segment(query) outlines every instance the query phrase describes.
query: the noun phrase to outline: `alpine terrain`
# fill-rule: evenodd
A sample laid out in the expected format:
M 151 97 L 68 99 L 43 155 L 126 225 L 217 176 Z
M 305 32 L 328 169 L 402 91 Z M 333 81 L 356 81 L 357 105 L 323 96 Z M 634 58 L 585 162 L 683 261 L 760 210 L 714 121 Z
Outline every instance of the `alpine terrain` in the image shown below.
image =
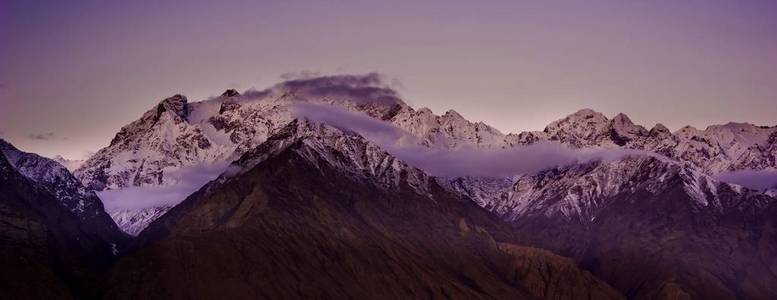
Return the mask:
M 300 77 L 282 82 L 264 90 L 228 91 L 199 102 L 179 94 L 168 97 L 119 130 L 109 144 L 83 162 L 44 158 L 0 140 L 1 233 L 4 251 L 3 292 L 16 298 L 57 297 L 128 299 L 165 298 L 275 298 L 294 299 L 305 298 L 690 299 L 776 299 L 777 290 L 777 188 L 753 188 L 728 182 L 727 177 L 738 172 L 777 172 L 777 126 L 730 123 L 699 129 L 687 126 L 673 132 L 659 123 L 649 129 L 633 123 L 624 113 L 609 117 L 590 109 L 582 109 L 547 125 L 544 130 L 505 134 L 482 122 L 472 122 L 453 110 L 438 115 L 427 108 L 413 108 L 377 74 Z
M 506 149 L 544 142 L 559 143 L 575 148 L 633 149 L 657 153 L 682 162 L 688 162 L 705 174 L 714 175 L 729 171 L 750 169 L 763 170 L 777 170 L 777 126 L 768 127 L 733 123 L 711 126 L 704 131 L 686 127 L 673 133 L 659 123 L 650 130 L 634 124 L 623 113 L 611 119 L 587 108 L 552 123 L 542 131 L 505 134 L 481 122 L 470 122 L 453 110 L 439 116 L 426 108 L 416 110 L 405 103 L 394 90 L 384 85 L 379 75 L 369 74 L 364 76 L 348 75 L 307 78 L 287 81 L 262 91 L 249 91 L 242 95 L 234 90 L 227 90 L 218 97 L 191 104 L 185 96 L 177 95 L 163 100 L 138 120 L 122 128 L 108 146 L 102 149 L 81 165 L 74 173 L 89 189 L 100 192 L 136 187 L 189 185 L 189 193 L 216 176 L 230 162 L 261 143 L 298 116 L 294 108 L 301 104 L 311 104 L 329 106 L 367 116 L 383 122 L 416 138 L 414 142 L 425 147 L 445 149 Z M 165 203 L 149 207 L 111 210 L 111 214 L 125 231 L 136 234 L 177 203 Z M 212 176 L 195 184 L 186 183 L 186 173 L 207 169 Z
M 111 273 L 108 298 L 151 298 L 156 297 L 187 298 L 428 298 L 432 297 L 554 299 L 576 298 L 595 299 L 618 299 L 623 297 L 603 282 L 576 267 L 572 261 L 545 251 L 516 245 L 510 228 L 469 200 L 444 190 L 422 171 L 407 165 L 356 134 L 324 125 L 294 121 L 258 147 L 247 152 L 230 167 L 228 172 L 204 187 L 156 221 L 138 237 L 138 251 L 122 259 Z

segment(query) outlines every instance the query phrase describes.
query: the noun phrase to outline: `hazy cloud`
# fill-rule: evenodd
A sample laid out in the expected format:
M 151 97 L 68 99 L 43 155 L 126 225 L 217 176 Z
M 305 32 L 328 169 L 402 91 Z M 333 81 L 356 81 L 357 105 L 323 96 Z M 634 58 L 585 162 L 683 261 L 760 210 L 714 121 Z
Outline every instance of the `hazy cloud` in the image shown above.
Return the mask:
M 37 133 L 29 134 L 27 137 L 31 139 L 40 140 L 50 140 L 54 138 L 55 137 L 55 133 L 53 132 L 45 132 L 43 133 Z
M 737 184 L 753 189 L 761 190 L 771 188 L 777 188 L 777 171 L 740 170 L 742 171 L 737 171 L 720 174 L 717 176 L 717 179 L 725 182 Z
M 418 143 L 417 139 L 409 133 L 386 122 L 380 121 L 364 114 L 345 111 L 335 106 L 301 103 L 293 106 L 292 111 L 298 117 L 303 117 L 314 122 L 323 123 L 333 126 L 342 130 L 353 131 L 374 142 L 381 145 L 410 145 Z
M 622 149 L 572 149 L 561 144 L 552 142 L 534 144 L 527 146 L 504 149 L 483 149 L 469 148 L 453 149 L 420 146 L 418 139 L 407 132 L 388 123 L 357 113 L 347 112 L 331 106 L 305 104 L 296 106 L 294 110 L 297 115 L 315 122 L 325 123 L 344 130 L 351 130 L 374 142 L 396 157 L 435 176 L 472 176 L 505 177 L 521 174 L 529 174 L 553 167 L 594 160 L 613 160 L 632 155 L 642 155 L 659 156 L 645 151 Z
M 550 168 L 584 162 L 602 160 L 616 160 L 628 156 L 651 155 L 642 151 L 623 149 L 572 149 L 561 144 L 552 142 L 546 142 L 504 149 L 459 149 L 451 150 L 420 147 L 397 147 L 387 146 L 389 152 L 410 164 L 420 168 L 433 175 L 449 177 L 468 176 L 499 177 L 507 177 L 519 174 L 532 174 Z
M 97 193 L 105 205 L 106 211 L 127 210 L 133 210 L 145 208 L 164 206 L 172 206 L 176 205 L 182 201 L 188 196 L 199 189 L 204 185 L 215 178 L 225 170 L 228 164 L 201 165 L 188 167 L 166 172 L 165 177 L 178 179 L 180 183 L 166 186 L 150 186 L 132 187 L 119 190 L 109 190 L 98 192 Z

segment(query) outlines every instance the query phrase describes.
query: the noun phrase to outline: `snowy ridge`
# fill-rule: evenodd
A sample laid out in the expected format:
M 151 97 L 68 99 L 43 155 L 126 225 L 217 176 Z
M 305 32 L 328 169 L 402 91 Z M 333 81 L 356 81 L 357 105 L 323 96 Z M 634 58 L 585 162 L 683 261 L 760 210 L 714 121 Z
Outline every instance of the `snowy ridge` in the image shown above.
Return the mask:
M 236 174 L 248 171 L 261 162 L 291 147 L 298 154 L 316 166 L 324 163 L 339 170 L 350 174 L 353 178 L 365 180 L 388 189 L 400 188 L 404 183 L 422 195 L 430 194 L 429 186 L 433 179 L 421 170 L 411 166 L 392 156 L 377 145 L 354 132 L 342 130 L 325 124 L 296 119 L 261 145 L 248 152 L 230 166 L 227 172 L 219 178 L 220 182 L 227 180 Z
M 50 193 L 56 197 L 64 207 L 81 218 L 90 218 L 98 214 L 102 211 L 102 204 L 93 191 L 87 190 L 64 166 L 53 160 L 31 153 L 27 153 L 19 150 L 10 144 L 0 138 L 0 149 L 13 167 L 23 175 L 28 178 L 40 184 Z
M 709 126 L 706 130 L 700 130 L 690 127 L 685 127 L 674 133 L 659 123 L 649 130 L 634 124 L 625 114 L 618 114 L 614 119 L 609 119 L 602 114 L 589 109 L 583 109 L 569 116 L 551 123 L 542 132 L 528 132 L 507 135 L 505 139 L 507 147 L 526 145 L 546 141 L 554 141 L 577 148 L 622 148 L 647 151 L 666 157 L 664 162 L 683 167 L 681 172 L 686 183 L 683 188 L 701 205 L 710 205 L 709 201 L 716 201 L 715 194 L 718 183 L 708 176 L 735 170 L 776 170 L 777 162 L 777 126 L 770 127 L 760 126 L 744 123 L 733 123 Z M 472 193 L 473 190 L 481 190 L 484 183 L 477 180 L 465 179 L 458 182 L 453 189 L 471 197 L 482 206 L 491 209 L 498 209 L 499 214 L 511 214 L 513 218 L 526 212 L 530 200 L 548 195 L 542 194 L 535 194 L 525 187 L 518 187 L 519 193 L 513 193 L 509 200 L 504 200 L 509 189 L 492 191 L 488 193 Z M 596 197 L 575 193 L 555 195 L 566 200 L 566 205 L 559 208 L 567 217 L 590 213 L 586 211 L 599 205 L 598 201 L 609 196 L 606 190 L 599 189 Z M 609 171 L 614 175 L 624 171 L 615 168 Z M 516 179 L 516 187 L 526 183 Z M 729 184 L 730 188 L 736 190 L 742 187 Z M 506 202 L 500 206 L 494 203 Z M 582 182 L 577 188 L 585 186 Z
M 156 186 L 174 186 L 182 183 L 182 179 L 174 175 L 192 167 L 222 165 L 241 157 L 246 152 L 257 147 L 279 131 L 295 118 L 293 107 L 301 103 L 335 106 L 346 111 L 362 113 L 377 119 L 388 121 L 400 112 L 411 110 L 393 91 L 382 84 L 380 77 L 374 74 L 361 76 L 334 76 L 286 81 L 264 91 L 249 91 L 242 95 L 233 90 L 228 90 L 218 97 L 200 102 L 191 103 L 181 94 L 163 100 L 155 107 L 147 112 L 138 120 L 122 128 L 108 147 L 102 149 L 83 164 L 74 174 L 92 190 L 119 190 L 131 187 Z M 130 217 L 125 219 L 142 219 L 143 209 L 139 209 L 137 218 Z
M 515 178 L 473 177 L 459 177 L 437 178 L 438 183 L 445 188 L 449 190 L 468 197 L 476 202 L 479 206 L 484 207 L 491 204 L 508 200 L 510 195 L 509 190 L 513 186 Z
M 191 103 L 181 94 L 163 100 L 154 108 L 145 113 L 140 119 L 122 128 L 108 147 L 102 149 L 74 173 L 89 187 L 96 190 L 127 188 L 131 186 L 162 185 L 176 184 L 180 181 L 165 175 L 172 171 L 189 166 L 230 162 L 261 143 L 295 118 L 291 107 L 298 103 L 309 103 L 334 105 L 346 110 L 360 112 L 376 118 L 387 119 L 406 105 L 396 96 L 394 91 L 383 87 L 378 75 L 371 74 L 363 76 L 336 76 L 287 81 L 263 91 L 249 91 L 243 96 L 233 90 L 226 91 L 219 97 L 200 102 Z
M 431 147 L 440 147 L 448 149 L 456 149 L 464 147 L 487 148 L 500 148 L 504 146 L 504 135 L 496 129 L 482 122 L 473 123 L 467 120 L 455 111 L 451 110 L 440 116 L 436 115 L 426 107 L 417 110 L 405 105 L 399 112 L 388 121 L 395 126 L 408 132 L 421 140 L 423 145 Z
M 244 96 L 231 89 L 218 98 L 189 104 L 185 97 L 178 95 L 164 100 L 155 108 L 145 113 L 142 118 L 123 128 L 109 146 L 100 151 L 75 172 L 76 176 L 89 187 L 96 190 L 117 189 L 133 186 L 177 184 L 178 180 L 165 175 L 171 171 L 188 166 L 229 162 L 260 144 L 294 119 L 293 106 L 302 103 L 332 105 L 348 111 L 362 113 L 391 124 L 417 137 L 424 146 L 454 149 L 465 147 L 484 148 L 506 148 L 531 144 L 542 141 L 554 141 L 574 147 L 625 148 L 655 152 L 682 161 L 690 162 L 708 174 L 744 169 L 773 170 L 777 159 L 777 127 L 760 127 L 748 124 L 730 124 L 710 127 L 704 131 L 684 128 L 674 134 L 660 124 L 649 130 L 635 124 L 623 113 L 610 120 L 598 112 L 585 109 L 550 124 L 541 132 L 527 132 L 505 135 L 482 122 L 471 123 L 453 110 L 439 116 L 424 108 L 416 110 L 402 102 L 390 89 L 380 87 L 380 82 L 367 80 L 368 86 L 354 85 L 351 81 L 359 79 L 335 77 L 325 86 L 338 92 L 322 92 L 315 84 L 321 78 L 286 82 L 261 92 L 248 92 Z
M 598 213 L 616 201 L 646 201 L 646 195 L 656 196 L 680 186 L 694 206 L 699 211 L 721 212 L 727 209 L 758 209 L 775 200 L 763 193 L 752 191 L 740 186 L 719 182 L 690 166 L 650 156 L 632 156 L 620 160 L 610 161 L 599 161 L 556 168 L 533 175 L 523 175 L 517 177 L 506 200 L 494 200 L 484 203 L 483 207 L 510 221 L 514 221 L 522 217 L 535 215 L 556 216 L 583 222 L 594 221 Z
M 531 144 L 540 141 L 556 141 L 578 148 L 592 147 L 609 148 L 619 147 L 653 152 L 685 162 L 689 162 L 706 173 L 712 175 L 729 171 L 749 169 L 760 170 L 777 170 L 777 127 L 758 126 L 746 123 L 730 123 L 723 125 L 713 125 L 703 130 L 687 126 L 672 134 L 663 124 L 657 124 L 650 130 L 635 124 L 624 114 L 619 114 L 610 120 L 602 114 L 589 109 L 583 109 L 562 119 L 552 122 L 541 132 L 528 132 L 507 135 L 505 139 L 508 146 Z
M 233 146 L 214 144 L 208 139 L 201 129 L 188 123 L 185 119 L 188 113 L 185 97 L 177 95 L 164 100 L 155 108 L 145 113 L 142 118 L 126 126 L 118 133 L 109 146 L 100 150 L 75 171 L 75 175 L 88 187 L 95 190 L 118 189 L 133 186 L 156 185 L 166 185 L 178 183 L 180 179 L 163 176 L 168 172 L 174 171 L 182 167 L 210 163 L 221 160 L 233 150 Z

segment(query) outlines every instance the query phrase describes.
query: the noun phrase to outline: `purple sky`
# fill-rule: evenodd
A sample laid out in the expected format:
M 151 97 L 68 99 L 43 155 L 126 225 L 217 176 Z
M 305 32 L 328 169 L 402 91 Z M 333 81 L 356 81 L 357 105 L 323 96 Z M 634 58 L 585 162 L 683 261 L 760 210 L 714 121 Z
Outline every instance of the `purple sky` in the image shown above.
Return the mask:
M 710 124 L 742 120 L 761 125 L 777 125 L 777 1 L 679 1 L 422 1 L 280 1 L 276 2 L 232 1 L 0 1 L 0 134 L 22 149 L 46 155 L 77 157 L 106 145 L 119 128 L 133 120 L 163 98 L 179 92 L 195 101 L 221 93 L 225 88 L 262 89 L 276 83 L 285 72 L 315 71 L 323 74 L 379 72 L 402 83 L 399 91 L 407 102 L 440 113 L 453 108 L 471 120 L 482 120 L 505 132 L 541 129 L 548 123 L 587 106 L 611 116 L 621 111 L 648 127 L 659 121 L 673 130 L 687 124 L 703 128 Z

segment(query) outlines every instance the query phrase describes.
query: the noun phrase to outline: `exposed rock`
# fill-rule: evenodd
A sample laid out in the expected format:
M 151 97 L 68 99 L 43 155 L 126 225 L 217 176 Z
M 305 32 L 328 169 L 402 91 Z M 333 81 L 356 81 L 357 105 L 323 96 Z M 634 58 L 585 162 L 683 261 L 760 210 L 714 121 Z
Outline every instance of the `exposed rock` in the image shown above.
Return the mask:
M 220 96 L 225 97 L 233 97 L 240 96 L 240 94 L 237 90 L 233 89 L 228 89 Z

